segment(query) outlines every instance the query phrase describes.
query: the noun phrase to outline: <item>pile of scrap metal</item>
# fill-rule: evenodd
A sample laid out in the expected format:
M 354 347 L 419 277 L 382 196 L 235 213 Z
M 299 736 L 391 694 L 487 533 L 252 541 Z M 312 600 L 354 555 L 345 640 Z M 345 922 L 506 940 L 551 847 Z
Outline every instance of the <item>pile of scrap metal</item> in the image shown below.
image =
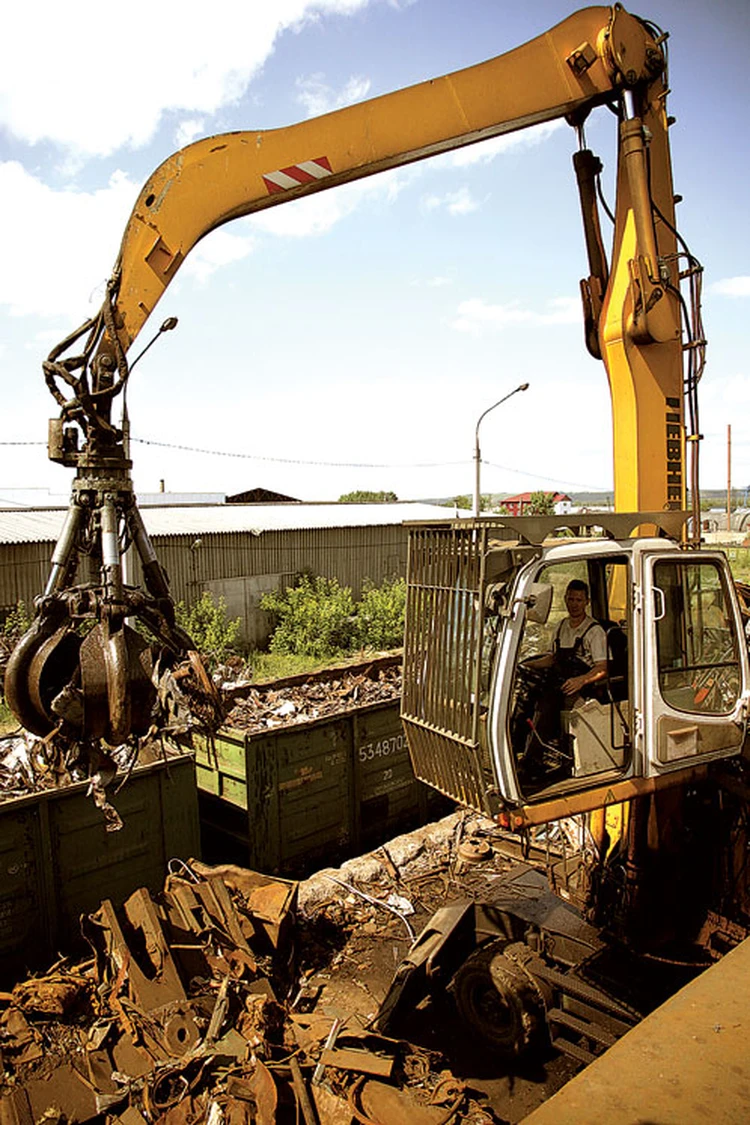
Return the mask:
M 225 726 L 250 733 L 282 725 L 305 722 L 370 704 L 396 700 L 401 696 L 402 676 L 400 662 L 391 658 L 381 659 L 348 669 L 341 668 L 330 674 L 315 675 L 251 687 L 245 686 L 224 692 L 227 708 Z
M 486 1124 L 498 1119 L 469 1099 L 467 1090 L 446 1070 L 438 1054 L 369 1030 L 361 1017 L 339 1018 L 306 1002 L 305 982 L 312 972 L 299 955 L 305 920 L 298 916 L 298 884 L 230 866 L 208 867 L 193 860 L 169 874 L 161 895 L 139 889 L 117 910 L 109 900 L 81 923 L 95 956 L 80 964 L 57 963 L 46 975 L 27 979 L 0 996 L 0 1122 L 4 1125 L 98 1121 L 126 1125 L 190 1125 L 204 1121 L 212 1125 L 268 1125 L 302 1121 L 306 1125 L 359 1121 L 391 1125 L 396 1121 L 441 1125 L 460 1120 Z
M 60 756 L 58 747 L 25 731 L 18 731 L 0 737 L 0 802 L 49 790 L 63 788 L 81 781 L 88 781 L 93 791 L 99 783 L 104 787 L 116 782 L 115 791 L 119 790 L 126 782 L 136 764 L 141 766 L 172 759 L 185 752 L 177 745 L 167 740 L 145 739 L 137 750 L 124 744 L 92 761 L 90 754 L 85 763 L 74 756 Z M 90 773 L 92 764 L 97 768 Z

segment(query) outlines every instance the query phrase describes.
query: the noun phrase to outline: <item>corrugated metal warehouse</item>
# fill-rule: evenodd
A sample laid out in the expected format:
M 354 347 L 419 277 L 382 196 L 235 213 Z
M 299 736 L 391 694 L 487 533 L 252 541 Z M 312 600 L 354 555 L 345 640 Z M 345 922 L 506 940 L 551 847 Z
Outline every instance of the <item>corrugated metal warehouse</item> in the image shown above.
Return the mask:
M 191 604 L 206 590 L 226 601 L 228 616 L 243 619 L 243 642 L 256 646 L 264 643 L 269 624 L 257 606 L 262 593 L 287 586 L 302 570 L 337 579 L 358 597 L 366 577 L 379 585 L 384 579 L 405 574 L 407 542 L 404 521 L 454 516 L 454 508 L 416 503 L 376 504 L 295 504 L 142 507 L 142 515 L 158 557 L 168 572 L 173 599 Z M 22 599 L 29 608 L 46 583 L 52 550 L 61 529 L 65 512 L 58 509 L 0 511 L 0 613 L 5 614 Z M 133 580 L 141 582 L 139 563 Z

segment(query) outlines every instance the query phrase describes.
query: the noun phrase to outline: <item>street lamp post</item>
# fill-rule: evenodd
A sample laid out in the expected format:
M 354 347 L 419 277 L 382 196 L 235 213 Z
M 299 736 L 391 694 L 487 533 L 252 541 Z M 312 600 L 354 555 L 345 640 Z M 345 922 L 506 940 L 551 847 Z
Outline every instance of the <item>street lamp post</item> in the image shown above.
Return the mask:
M 481 458 L 479 440 L 479 428 L 482 421 L 490 412 L 517 393 L 528 389 L 529 383 L 523 383 L 507 394 L 502 398 L 484 411 L 480 416 L 476 424 L 475 435 L 475 452 L 474 456 L 475 468 L 474 509 L 474 516 L 478 517 L 480 513 L 480 472 Z

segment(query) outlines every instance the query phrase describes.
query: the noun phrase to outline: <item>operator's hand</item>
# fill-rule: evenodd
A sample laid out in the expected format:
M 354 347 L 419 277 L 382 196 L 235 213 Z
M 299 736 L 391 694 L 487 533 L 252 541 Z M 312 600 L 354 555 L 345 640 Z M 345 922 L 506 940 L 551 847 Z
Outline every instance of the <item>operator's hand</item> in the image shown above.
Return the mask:
M 577 694 L 580 692 L 587 682 L 586 675 L 582 675 L 572 677 L 563 682 L 562 687 L 563 693 L 567 696 L 572 696 Z

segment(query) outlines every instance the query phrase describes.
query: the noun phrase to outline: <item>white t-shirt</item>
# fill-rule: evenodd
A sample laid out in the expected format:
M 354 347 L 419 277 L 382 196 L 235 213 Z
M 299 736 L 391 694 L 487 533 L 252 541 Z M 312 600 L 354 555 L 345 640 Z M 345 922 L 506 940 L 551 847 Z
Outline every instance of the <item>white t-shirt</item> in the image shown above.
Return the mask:
M 583 661 L 591 667 L 607 659 L 607 644 L 605 630 L 587 614 L 581 623 L 573 630 L 567 617 L 563 619 L 558 627 L 556 638 L 561 648 L 566 649 L 574 648 L 577 638 L 583 637 L 579 655 Z

